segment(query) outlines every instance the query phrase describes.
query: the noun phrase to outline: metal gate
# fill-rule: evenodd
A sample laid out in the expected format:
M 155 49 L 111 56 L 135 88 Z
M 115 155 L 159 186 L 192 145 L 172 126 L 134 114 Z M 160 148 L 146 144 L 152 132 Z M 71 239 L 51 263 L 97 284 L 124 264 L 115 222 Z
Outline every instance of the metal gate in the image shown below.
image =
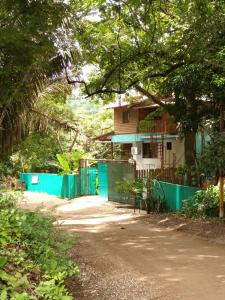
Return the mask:
M 110 161 L 108 167 L 108 199 L 111 201 L 122 203 L 131 204 L 133 204 L 133 200 L 129 198 L 125 197 L 116 191 L 116 183 L 123 180 L 124 179 L 133 180 L 135 177 L 135 165 L 131 164 L 126 161 Z
M 125 178 L 130 179 L 134 179 L 135 173 L 134 169 L 134 165 L 130 164 L 126 161 L 108 161 L 104 162 L 98 162 L 98 194 L 102 197 L 109 199 L 107 200 L 123 203 L 128 202 L 117 192 L 116 191 L 116 182 L 123 180 Z

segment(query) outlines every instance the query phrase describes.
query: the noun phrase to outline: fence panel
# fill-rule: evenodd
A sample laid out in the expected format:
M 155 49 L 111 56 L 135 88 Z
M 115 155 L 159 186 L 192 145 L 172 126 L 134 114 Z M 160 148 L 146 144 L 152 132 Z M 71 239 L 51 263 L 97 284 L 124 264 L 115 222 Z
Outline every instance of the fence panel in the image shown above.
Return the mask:
M 166 168 L 162 169 L 151 169 L 141 170 L 137 170 L 137 178 L 150 178 L 164 181 L 174 183 L 175 179 L 176 168 Z
M 108 163 L 106 162 L 98 162 L 98 192 L 99 196 L 103 197 L 108 199 Z
M 153 195 L 152 193 L 153 198 L 155 198 L 159 197 L 164 200 L 164 204 L 166 209 L 166 211 L 173 212 L 179 211 L 182 207 L 182 201 L 194 195 L 199 189 L 199 188 L 169 183 L 167 182 L 159 181 L 158 184 L 154 185 L 153 188 Z
M 97 194 L 96 189 L 96 185 L 97 169 L 95 168 L 80 168 L 80 195 L 95 195 Z

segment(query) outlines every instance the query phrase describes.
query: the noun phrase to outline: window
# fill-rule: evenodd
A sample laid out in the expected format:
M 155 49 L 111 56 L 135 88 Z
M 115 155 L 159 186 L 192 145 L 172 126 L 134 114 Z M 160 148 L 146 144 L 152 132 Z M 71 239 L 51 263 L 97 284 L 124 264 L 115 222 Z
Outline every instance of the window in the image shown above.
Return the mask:
M 158 158 L 158 143 L 143 143 L 143 158 Z
M 166 149 L 168 150 L 172 150 L 172 142 L 167 142 L 166 145 Z
M 129 111 L 123 111 L 122 116 L 122 122 L 125 123 L 129 123 Z
M 122 144 L 122 159 L 127 160 L 131 157 L 131 150 L 132 144 Z

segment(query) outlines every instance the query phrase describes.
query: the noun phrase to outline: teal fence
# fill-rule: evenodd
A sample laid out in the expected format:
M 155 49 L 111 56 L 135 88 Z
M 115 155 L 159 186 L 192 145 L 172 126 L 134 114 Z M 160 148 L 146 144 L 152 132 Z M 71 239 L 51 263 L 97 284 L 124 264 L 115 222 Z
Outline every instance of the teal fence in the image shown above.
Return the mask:
M 96 195 L 97 193 L 96 187 L 97 173 L 97 169 L 95 168 L 80 168 L 80 195 Z
M 82 195 L 96 195 L 97 168 L 80 168 L 80 175 L 73 174 L 67 175 L 63 175 L 40 173 L 37 174 L 33 173 L 23 173 L 20 175 L 20 179 L 25 182 L 26 188 L 28 191 L 43 192 L 60 197 L 70 199 Z M 166 210 L 172 212 L 179 211 L 182 206 L 182 201 L 194 195 L 198 188 L 174 184 L 161 181 L 157 181 L 153 188 L 153 197 L 162 199 L 164 202 Z M 114 174 L 112 167 L 106 162 L 98 162 L 98 194 L 102 197 L 108 198 L 113 201 L 124 203 L 126 203 L 126 201 L 122 195 L 118 196 L 114 191 L 115 183 L 118 179 Z M 124 173 L 120 169 L 119 175 L 123 177 Z M 115 165 L 115 169 L 117 169 L 119 165 Z M 131 202 L 127 200 L 127 204 Z
M 175 212 L 180 210 L 182 206 L 182 200 L 187 199 L 195 194 L 199 189 L 199 188 L 169 183 L 167 182 L 159 181 L 154 184 L 153 189 L 153 198 L 159 198 L 164 200 L 165 207 L 167 211 L 171 212 Z
M 189 198 L 195 194 L 199 189 L 199 188 L 181 185 L 160 181 L 156 181 L 153 185 L 152 197 L 153 199 L 162 201 L 166 211 L 171 212 L 175 212 L 181 210 L 182 206 L 182 201 Z M 99 195 L 103 197 L 107 197 L 111 201 L 128 204 L 132 204 L 133 206 L 134 201 L 131 196 L 126 196 L 115 192 L 116 179 L 113 176 L 114 172 L 111 169 L 110 165 L 101 164 L 99 170 Z M 119 176 L 121 177 L 120 179 L 121 181 L 123 173 L 120 169 L 119 175 L 116 178 Z M 136 200 L 137 207 L 139 206 L 139 202 Z M 132 172 L 130 170 L 130 176 L 132 176 Z M 127 173 L 124 177 L 128 178 Z M 108 183 L 107 180 L 107 172 L 108 174 Z
M 80 175 L 74 174 L 68 174 L 60 175 L 56 174 L 38 173 L 24 173 L 20 174 L 20 180 L 24 182 L 26 187 L 26 190 L 34 192 L 42 192 L 64 198 L 69 198 L 69 199 L 77 197 L 81 195 L 96 195 L 96 178 L 97 172 L 95 168 L 87 168 L 86 171 L 81 170 Z M 87 172 L 87 176 L 85 175 Z
M 98 162 L 98 192 L 99 196 L 103 197 L 108 199 L 108 163 L 106 162 Z

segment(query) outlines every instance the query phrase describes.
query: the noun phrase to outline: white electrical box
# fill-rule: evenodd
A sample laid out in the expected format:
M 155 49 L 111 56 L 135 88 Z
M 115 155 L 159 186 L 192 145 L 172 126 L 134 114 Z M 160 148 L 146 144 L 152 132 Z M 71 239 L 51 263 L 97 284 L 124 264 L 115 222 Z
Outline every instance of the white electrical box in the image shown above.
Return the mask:
M 34 175 L 36 176 L 32 176 L 31 181 L 32 184 L 38 184 L 38 176 Z
M 138 148 L 136 147 L 131 147 L 131 154 L 133 155 L 137 155 L 138 153 Z

